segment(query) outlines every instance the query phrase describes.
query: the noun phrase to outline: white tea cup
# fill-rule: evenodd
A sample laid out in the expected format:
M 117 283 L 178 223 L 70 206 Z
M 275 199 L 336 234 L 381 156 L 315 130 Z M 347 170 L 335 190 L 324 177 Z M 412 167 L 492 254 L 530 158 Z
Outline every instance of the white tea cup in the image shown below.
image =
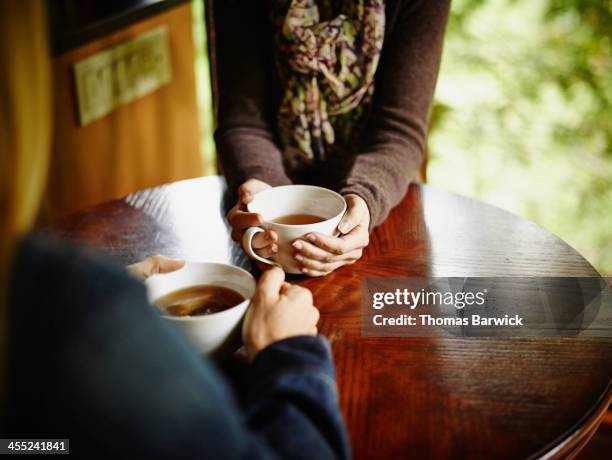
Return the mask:
M 291 244 L 296 240 L 311 232 L 334 236 L 339 234 L 337 227 L 347 208 L 346 202 L 340 194 L 325 188 L 307 185 L 288 185 L 270 188 L 256 194 L 251 202 L 246 206 L 249 212 L 260 214 L 265 219 L 261 227 L 251 227 L 246 230 L 243 236 L 242 243 L 243 248 L 250 257 L 260 262 L 272 265 L 280 265 L 286 273 L 297 274 L 301 273 L 300 269 L 292 254 Z M 254 235 L 265 230 L 274 230 L 278 236 L 278 252 L 268 260 L 256 254 L 252 246 L 252 240 Z M 310 215 L 325 219 L 319 222 L 306 224 L 289 224 L 273 222 L 277 219 L 292 215 Z
M 182 268 L 174 272 L 153 275 L 145 280 L 148 298 L 151 303 L 172 292 L 185 288 L 202 285 L 211 285 L 220 286 L 234 290 L 242 296 L 245 300 L 229 309 L 207 315 L 191 316 L 174 316 L 161 313 L 162 317 L 178 327 L 184 334 L 195 350 L 201 353 L 224 352 L 232 352 L 239 348 L 241 341 L 241 324 L 256 287 L 255 279 L 250 273 L 243 269 L 229 264 L 202 262 L 186 262 Z

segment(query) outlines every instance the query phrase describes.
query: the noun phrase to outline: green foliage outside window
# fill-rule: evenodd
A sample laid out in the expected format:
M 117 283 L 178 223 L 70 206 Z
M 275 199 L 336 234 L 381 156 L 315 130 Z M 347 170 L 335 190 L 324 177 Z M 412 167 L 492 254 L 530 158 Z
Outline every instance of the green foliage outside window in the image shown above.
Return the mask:
M 429 180 L 432 184 L 495 204 L 534 221 L 563 238 L 583 254 L 603 273 L 612 273 L 612 2 L 605 0 L 457 0 L 453 2 L 447 31 L 442 65 L 431 122 Z

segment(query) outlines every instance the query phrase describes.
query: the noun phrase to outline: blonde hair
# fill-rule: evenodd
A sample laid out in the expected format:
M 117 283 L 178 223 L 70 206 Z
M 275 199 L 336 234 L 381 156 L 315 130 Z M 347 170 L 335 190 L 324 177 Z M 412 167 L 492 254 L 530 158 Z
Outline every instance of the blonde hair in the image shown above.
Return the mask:
M 47 177 L 50 154 L 51 119 L 50 88 L 50 64 L 48 48 L 46 5 L 45 0 L 22 0 L 18 1 L 0 1 L 0 386 L 4 384 L 8 298 L 10 270 L 16 243 L 21 236 L 31 228 L 36 217 Z

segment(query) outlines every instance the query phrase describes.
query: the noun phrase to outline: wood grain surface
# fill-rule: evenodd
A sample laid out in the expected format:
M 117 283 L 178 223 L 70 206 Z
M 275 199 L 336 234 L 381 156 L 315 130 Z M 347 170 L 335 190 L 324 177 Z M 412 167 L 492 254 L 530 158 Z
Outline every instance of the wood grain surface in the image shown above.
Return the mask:
M 291 279 L 311 289 L 322 316 L 318 329 L 331 340 L 336 365 L 341 406 L 346 419 L 356 459 L 437 458 L 562 458 L 574 456 L 593 433 L 612 398 L 612 339 L 555 337 L 512 338 L 365 338 L 360 334 L 360 304 L 361 280 L 367 276 L 599 276 L 592 266 L 566 243 L 537 225 L 489 205 L 423 185 L 412 185 L 402 203 L 396 207 L 383 225 L 375 229 L 363 259 L 324 278 L 310 279 L 299 277 Z M 66 218 L 52 230 L 61 237 L 99 247 L 127 264 L 157 253 L 194 260 L 220 261 L 253 268 L 238 246 L 231 241 L 221 204 L 225 186 L 221 178 L 211 177 L 180 182 L 136 193 Z

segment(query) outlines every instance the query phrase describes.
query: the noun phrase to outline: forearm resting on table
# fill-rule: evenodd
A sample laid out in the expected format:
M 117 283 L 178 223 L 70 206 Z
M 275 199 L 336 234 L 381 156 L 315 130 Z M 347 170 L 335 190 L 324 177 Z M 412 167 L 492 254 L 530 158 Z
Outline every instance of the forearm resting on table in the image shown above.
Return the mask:
M 410 147 L 402 144 L 384 145 L 374 150 L 358 154 L 345 183 L 339 192 L 344 195 L 355 194 L 363 198 L 367 205 L 370 213 L 370 230 L 384 222 L 389 213 L 402 199 L 410 182 L 418 178 L 419 168 L 422 157 L 421 150 L 417 147 Z

